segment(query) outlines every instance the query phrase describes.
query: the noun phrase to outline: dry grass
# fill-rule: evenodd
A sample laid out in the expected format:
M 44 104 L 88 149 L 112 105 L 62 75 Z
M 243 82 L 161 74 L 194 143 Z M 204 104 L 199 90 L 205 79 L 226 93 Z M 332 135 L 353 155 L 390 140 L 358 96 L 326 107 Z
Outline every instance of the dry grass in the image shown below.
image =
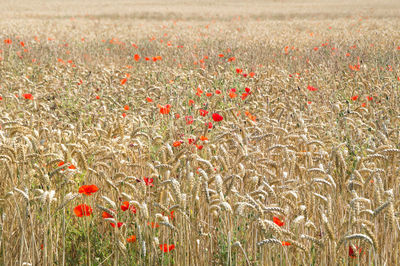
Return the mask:
M 213 1 L 131 2 L 130 1 L 1 1 L 0 48 L 0 251 L 1 265 L 133 265 L 137 264 L 194 265 L 321 265 L 350 264 L 399 265 L 400 115 L 400 26 L 398 2 L 324 1 L 242 1 L 220 2 Z M 72 209 L 84 203 L 92 207 L 93 213 L 88 217 L 77 217 Z M 100 190 L 89 196 L 77 192 L 81 186 L 95 184 Z M 120 206 L 127 200 L 137 212 L 123 211 Z M 171 105 L 169 114 L 161 114 L 158 105 Z M 159 246 L 164 244 L 176 246 L 169 252 L 163 252 Z M 213 122 L 212 113 L 223 115 L 223 121 Z M 275 216 L 285 223 L 281 226 L 272 221 Z M 145 178 L 153 178 L 153 186 L 146 185 Z M 210 112 L 203 117 L 198 113 L 201 108 Z M 192 116 L 194 121 L 188 125 L 185 116 Z M 24 99 L 24 94 L 33 94 L 33 100 Z M 102 218 L 103 212 L 108 212 L 113 218 Z M 126 240 L 133 235 L 137 236 L 135 243 Z M 250 93 L 244 98 L 245 88 L 250 88 Z M 123 222 L 121 227 L 109 225 Z

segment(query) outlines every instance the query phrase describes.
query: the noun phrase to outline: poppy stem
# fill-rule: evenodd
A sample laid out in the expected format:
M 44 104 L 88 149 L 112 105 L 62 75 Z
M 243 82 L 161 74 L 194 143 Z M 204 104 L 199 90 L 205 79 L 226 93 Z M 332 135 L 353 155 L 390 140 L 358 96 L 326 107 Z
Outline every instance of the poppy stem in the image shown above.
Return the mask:
M 87 240 L 87 251 L 88 249 L 87 256 L 87 265 L 89 266 L 91 265 L 90 258 L 91 254 L 90 250 L 90 246 L 89 229 L 89 222 L 86 220 L 89 219 L 89 217 L 86 218 L 88 219 L 85 219 L 86 230 Z
M 62 244 L 63 248 L 62 253 L 62 265 L 64 266 L 65 264 L 65 249 L 66 251 L 65 244 L 65 237 L 66 233 L 65 226 L 65 207 L 63 208 L 62 219 Z M 65 199 L 65 189 L 63 185 L 63 191 L 62 189 L 63 197 L 63 202 Z

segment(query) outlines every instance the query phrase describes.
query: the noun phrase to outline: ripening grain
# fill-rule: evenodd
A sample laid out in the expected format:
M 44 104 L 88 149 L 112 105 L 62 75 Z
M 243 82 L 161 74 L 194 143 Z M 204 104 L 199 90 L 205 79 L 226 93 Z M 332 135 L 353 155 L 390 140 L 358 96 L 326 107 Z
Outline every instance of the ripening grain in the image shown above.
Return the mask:
M 400 178 L 400 5 L 395 1 L 275 1 L 176 1 L 130 2 L 101 0 L 91 1 L 0 1 L 0 129 L 0 265 L 357 265 L 399 265 L 400 249 L 399 200 Z

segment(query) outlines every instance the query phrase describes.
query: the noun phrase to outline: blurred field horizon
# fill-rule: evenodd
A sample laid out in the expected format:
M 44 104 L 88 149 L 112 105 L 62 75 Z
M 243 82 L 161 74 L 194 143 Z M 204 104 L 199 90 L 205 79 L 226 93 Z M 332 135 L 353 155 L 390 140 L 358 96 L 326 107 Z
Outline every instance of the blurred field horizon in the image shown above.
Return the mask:
M 260 1 L 124 1 L 120 0 L 68 1 L 0 1 L 0 178 L 0 265 L 399 265 L 400 163 L 400 1 L 338 1 L 316 0 Z
M 392 0 L 381 1 L 375 0 L 359 0 L 351 1 L 341 0 L 337 1 L 323 0 L 268 0 L 264 1 L 258 0 L 242 1 L 236 0 L 206 1 L 183 1 L 179 0 L 167 1 L 132 1 L 122 0 L 112 1 L 108 0 L 86 1 L 79 1 L 75 0 L 67 1 L 56 0 L 48 1 L 26 1 L 22 0 L 10 1 L 2 0 L 1 3 L 5 8 L 0 11 L 4 19 L 23 19 L 34 18 L 42 20 L 47 18 L 60 19 L 71 16 L 78 18 L 115 19 L 123 18 L 138 19 L 151 19 L 155 21 L 164 19 L 187 20 L 207 20 L 216 19 L 227 20 L 231 17 L 240 16 L 246 18 L 252 16 L 252 19 L 298 19 L 317 20 L 336 19 L 364 15 L 373 18 L 389 19 L 398 16 L 400 2 Z

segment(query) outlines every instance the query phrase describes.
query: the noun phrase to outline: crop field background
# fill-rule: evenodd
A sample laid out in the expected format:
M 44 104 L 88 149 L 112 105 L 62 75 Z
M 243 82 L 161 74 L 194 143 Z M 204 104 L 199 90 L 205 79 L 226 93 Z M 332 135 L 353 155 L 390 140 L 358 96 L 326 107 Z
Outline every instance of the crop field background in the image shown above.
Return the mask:
M 302 1 L 298 0 L 278 1 L 85 1 L 7 1 L 0 0 L 0 265 L 400 265 L 400 1 Z

